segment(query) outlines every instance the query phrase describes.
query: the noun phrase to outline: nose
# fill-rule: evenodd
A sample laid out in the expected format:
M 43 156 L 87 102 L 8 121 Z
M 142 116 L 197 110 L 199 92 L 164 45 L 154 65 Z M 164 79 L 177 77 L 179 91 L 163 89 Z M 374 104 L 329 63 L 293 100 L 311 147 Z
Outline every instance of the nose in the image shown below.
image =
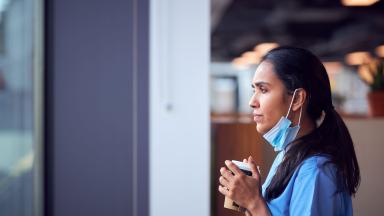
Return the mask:
M 256 93 L 255 95 L 254 93 L 249 102 L 249 106 L 252 108 L 254 108 L 254 109 L 259 107 L 260 105 L 256 97 Z

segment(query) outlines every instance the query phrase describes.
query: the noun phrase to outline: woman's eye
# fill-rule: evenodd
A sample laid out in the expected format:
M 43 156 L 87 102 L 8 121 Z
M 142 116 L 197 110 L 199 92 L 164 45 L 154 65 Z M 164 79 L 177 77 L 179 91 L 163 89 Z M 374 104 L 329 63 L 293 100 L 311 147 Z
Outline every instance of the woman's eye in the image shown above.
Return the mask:
M 266 91 L 268 90 L 262 87 L 257 87 L 259 88 L 252 88 L 252 92 L 254 93 L 259 92 L 264 93 L 268 92 Z
M 267 90 L 263 88 L 260 88 L 260 92 L 265 93 L 267 92 Z

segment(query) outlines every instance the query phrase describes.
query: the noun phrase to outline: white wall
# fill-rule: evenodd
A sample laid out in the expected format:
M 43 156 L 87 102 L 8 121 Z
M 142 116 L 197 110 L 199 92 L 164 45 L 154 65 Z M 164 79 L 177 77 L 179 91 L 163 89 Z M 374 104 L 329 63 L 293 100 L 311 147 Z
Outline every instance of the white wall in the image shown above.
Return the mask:
M 209 106 L 209 43 L 210 39 L 209 24 L 209 7 L 210 1 L 202 0 L 187 1 L 173 0 L 151 0 L 150 7 L 150 216 L 167 215 L 204 216 L 210 214 L 210 161 Z
M 383 215 L 383 206 L 384 202 L 382 197 L 384 193 L 384 135 L 383 131 L 384 127 L 384 119 L 348 119 L 346 123 L 350 131 L 354 143 L 361 174 L 361 184 L 356 196 L 353 200 L 354 215 Z

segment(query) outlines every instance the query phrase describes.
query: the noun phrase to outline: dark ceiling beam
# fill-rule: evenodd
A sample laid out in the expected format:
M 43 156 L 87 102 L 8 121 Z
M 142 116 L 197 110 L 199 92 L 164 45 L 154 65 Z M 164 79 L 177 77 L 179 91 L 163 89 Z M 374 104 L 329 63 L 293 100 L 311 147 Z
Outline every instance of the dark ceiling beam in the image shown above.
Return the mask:
M 292 45 L 301 46 L 310 49 L 319 55 L 324 58 L 342 58 L 348 52 L 359 50 L 372 50 L 378 45 L 384 43 L 384 4 L 382 3 L 367 7 L 345 7 L 341 6 L 339 1 L 329 0 L 319 0 L 315 1 L 297 0 L 277 1 L 242 0 L 240 1 L 232 1 L 226 8 L 220 20 L 212 30 L 212 41 L 211 45 L 212 55 L 212 59 L 227 60 L 231 60 L 246 51 L 252 49 L 257 44 L 263 42 L 277 42 L 282 45 Z

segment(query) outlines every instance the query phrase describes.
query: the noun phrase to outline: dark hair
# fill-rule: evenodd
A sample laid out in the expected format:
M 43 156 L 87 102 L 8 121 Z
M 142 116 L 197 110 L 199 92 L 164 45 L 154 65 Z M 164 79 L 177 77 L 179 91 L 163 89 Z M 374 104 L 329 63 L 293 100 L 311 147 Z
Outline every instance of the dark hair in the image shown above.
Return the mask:
M 266 190 L 266 198 L 268 201 L 277 197 L 283 192 L 297 167 L 308 157 L 319 154 L 326 155 L 330 158 L 329 163 L 335 164 L 337 168 L 337 180 L 340 186 L 337 192 L 346 191 L 351 195 L 355 194 L 360 182 L 360 172 L 351 137 L 345 124 L 340 116 L 333 107 L 332 102 L 330 83 L 326 70 L 320 60 L 313 54 L 305 49 L 293 47 L 279 47 L 270 51 L 263 57 L 262 61 L 266 61 L 272 63 L 277 76 L 282 80 L 289 94 L 292 94 L 295 89 L 302 88 L 307 92 L 307 109 L 305 110 L 314 123 L 321 117 L 324 110 L 325 116 L 321 125 L 306 135 L 294 141 L 288 147 L 282 162 L 277 169 L 277 171 Z

